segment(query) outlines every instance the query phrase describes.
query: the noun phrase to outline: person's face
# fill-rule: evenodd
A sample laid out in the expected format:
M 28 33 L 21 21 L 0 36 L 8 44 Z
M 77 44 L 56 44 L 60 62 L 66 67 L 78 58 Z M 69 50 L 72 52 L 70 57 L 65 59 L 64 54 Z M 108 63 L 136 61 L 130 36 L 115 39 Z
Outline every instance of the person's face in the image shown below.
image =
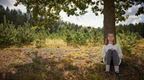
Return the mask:
M 112 34 L 108 34 L 108 41 L 113 42 L 114 40 L 114 35 Z

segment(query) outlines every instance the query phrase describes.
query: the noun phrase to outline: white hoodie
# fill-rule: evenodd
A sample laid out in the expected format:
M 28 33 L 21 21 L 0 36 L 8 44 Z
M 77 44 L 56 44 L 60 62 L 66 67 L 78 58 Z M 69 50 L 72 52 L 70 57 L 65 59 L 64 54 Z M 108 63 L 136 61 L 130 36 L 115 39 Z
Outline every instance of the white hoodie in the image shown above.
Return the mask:
M 104 60 L 106 53 L 109 49 L 116 50 L 120 59 L 120 61 L 123 57 L 122 51 L 120 45 L 116 44 L 115 45 L 111 44 L 106 44 L 108 45 L 104 45 L 102 50 L 103 58 Z

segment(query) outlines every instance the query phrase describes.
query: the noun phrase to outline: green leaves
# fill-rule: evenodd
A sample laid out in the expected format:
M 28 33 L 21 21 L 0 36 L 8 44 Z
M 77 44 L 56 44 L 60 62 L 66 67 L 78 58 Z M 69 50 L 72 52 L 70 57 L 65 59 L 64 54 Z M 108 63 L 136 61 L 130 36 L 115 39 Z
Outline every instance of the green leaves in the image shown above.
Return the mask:
M 119 32 L 117 36 L 118 41 L 121 45 L 123 49 L 129 53 L 131 53 L 132 49 L 136 44 L 136 42 L 139 38 L 139 35 L 136 33 L 131 32 L 127 31 L 124 32 L 123 30 L 120 34 Z
M 137 16 L 141 14 L 144 14 L 144 6 L 141 6 L 138 10 L 136 14 Z
M 76 16 L 85 14 L 87 12 L 86 10 L 91 2 L 91 0 L 17 0 L 16 4 L 14 5 L 16 6 L 21 3 L 27 7 L 27 12 L 28 10 L 31 14 L 32 12 L 32 17 L 34 18 L 36 23 L 40 23 L 44 24 L 42 21 L 41 23 L 39 19 L 42 17 L 43 17 L 43 20 L 54 22 L 58 20 L 59 18 L 59 13 L 62 11 L 66 12 L 68 15 L 68 16 L 72 15 L 76 15 Z
M 94 12 L 96 16 L 100 15 L 98 13 L 99 11 L 102 15 L 103 11 L 103 1 L 102 0 L 98 0 L 90 3 L 92 3 L 91 7 L 92 5 L 91 9 L 93 12 L 93 14 Z
M 62 11 L 66 12 L 68 15 L 68 16 L 72 15 L 76 15 L 77 16 L 85 14 L 87 12 L 86 9 L 90 7 L 94 14 L 95 12 L 95 15 L 98 15 L 99 11 L 102 15 L 103 11 L 103 7 L 104 3 L 103 0 L 17 0 L 16 4 L 15 4 L 16 6 L 21 3 L 25 5 L 27 7 L 28 11 L 29 11 L 34 15 L 32 15 L 34 19 L 36 19 L 37 22 L 39 22 L 37 18 L 41 17 L 45 17 L 43 19 L 47 21 L 54 21 L 54 22 L 59 19 L 59 13 Z M 115 0 L 115 13 L 116 17 L 115 17 L 116 22 L 123 21 L 129 17 L 127 16 L 126 18 L 124 15 L 126 11 L 127 10 L 134 5 L 142 4 L 143 0 Z M 144 10 L 142 6 L 138 11 L 136 15 L 139 15 L 144 13 Z
M 44 40 L 47 36 L 47 34 L 44 28 L 43 30 L 42 27 L 34 27 L 27 23 L 26 23 L 22 26 L 16 26 L 18 27 L 14 26 L 16 25 L 10 24 L 7 23 L 6 25 L 0 24 L 0 32 L 1 30 L 0 37 L 0 43 L 2 46 L 5 45 L 7 46 L 12 45 L 18 45 L 25 44 L 29 44 L 35 40 L 37 39 Z M 38 29 L 39 28 L 41 29 Z
M 77 32 L 73 34 L 68 34 L 66 38 L 66 43 L 67 41 L 68 45 L 70 44 L 73 45 L 77 45 L 75 46 L 80 45 L 85 45 L 87 42 L 87 38 L 85 36 L 86 34 L 79 32 Z

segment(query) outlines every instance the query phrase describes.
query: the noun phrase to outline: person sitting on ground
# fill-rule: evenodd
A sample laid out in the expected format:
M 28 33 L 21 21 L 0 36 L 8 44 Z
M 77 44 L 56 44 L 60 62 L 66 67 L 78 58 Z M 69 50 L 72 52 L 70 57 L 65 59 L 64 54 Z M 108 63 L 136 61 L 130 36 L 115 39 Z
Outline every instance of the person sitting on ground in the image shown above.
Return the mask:
M 105 71 L 108 72 L 110 71 L 110 67 L 112 61 L 113 62 L 115 73 L 119 73 L 119 66 L 121 62 L 123 56 L 122 51 L 120 45 L 116 44 L 115 38 L 113 33 L 108 33 L 106 37 L 105 44 L 103 47 L 102 51 L 103 57 L 103 62 L 105 63 L 106 67 Z

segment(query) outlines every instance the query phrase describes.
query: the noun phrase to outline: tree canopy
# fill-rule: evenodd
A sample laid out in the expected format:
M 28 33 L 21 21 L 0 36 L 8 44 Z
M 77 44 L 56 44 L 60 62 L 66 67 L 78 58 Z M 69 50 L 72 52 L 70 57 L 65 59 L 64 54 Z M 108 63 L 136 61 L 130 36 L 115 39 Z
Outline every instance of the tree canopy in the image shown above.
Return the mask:
M 32 12 L 32 16 L 35 18 L 37 18 L 39 16 L 45 17 L 46 20 L 55 20 L 59 19 L 59 13 L 62 11 L 66 12 L 69 15 L 67 16 L 72 15 L 82 15 L 86 13 L 87 12 L 87 8 L 89 8 L 90 7 L 93 12 L 97 15 L 99 14 L 99 11 L 102 15 L 103 11 L 104 0 L 17 0 L 16 4 L 15 2 L 15 6 L 16 6 L 21 3 L 27 7 L 27 11 L 31 11 Z M 126 10 L 134 5 L 139 5 L 139 4 L 141 5 L 136 14 L 134 15 L 139 15 L 144 13 L 144 6 L 142 4 L 144 1 L 142 0 L 115 0 L 115 18 L 117 22 L 120 21 L 124 20 L 129 17 L 127 16 L 129 15 L 125 16 L 124 15 L 126 12 Z

